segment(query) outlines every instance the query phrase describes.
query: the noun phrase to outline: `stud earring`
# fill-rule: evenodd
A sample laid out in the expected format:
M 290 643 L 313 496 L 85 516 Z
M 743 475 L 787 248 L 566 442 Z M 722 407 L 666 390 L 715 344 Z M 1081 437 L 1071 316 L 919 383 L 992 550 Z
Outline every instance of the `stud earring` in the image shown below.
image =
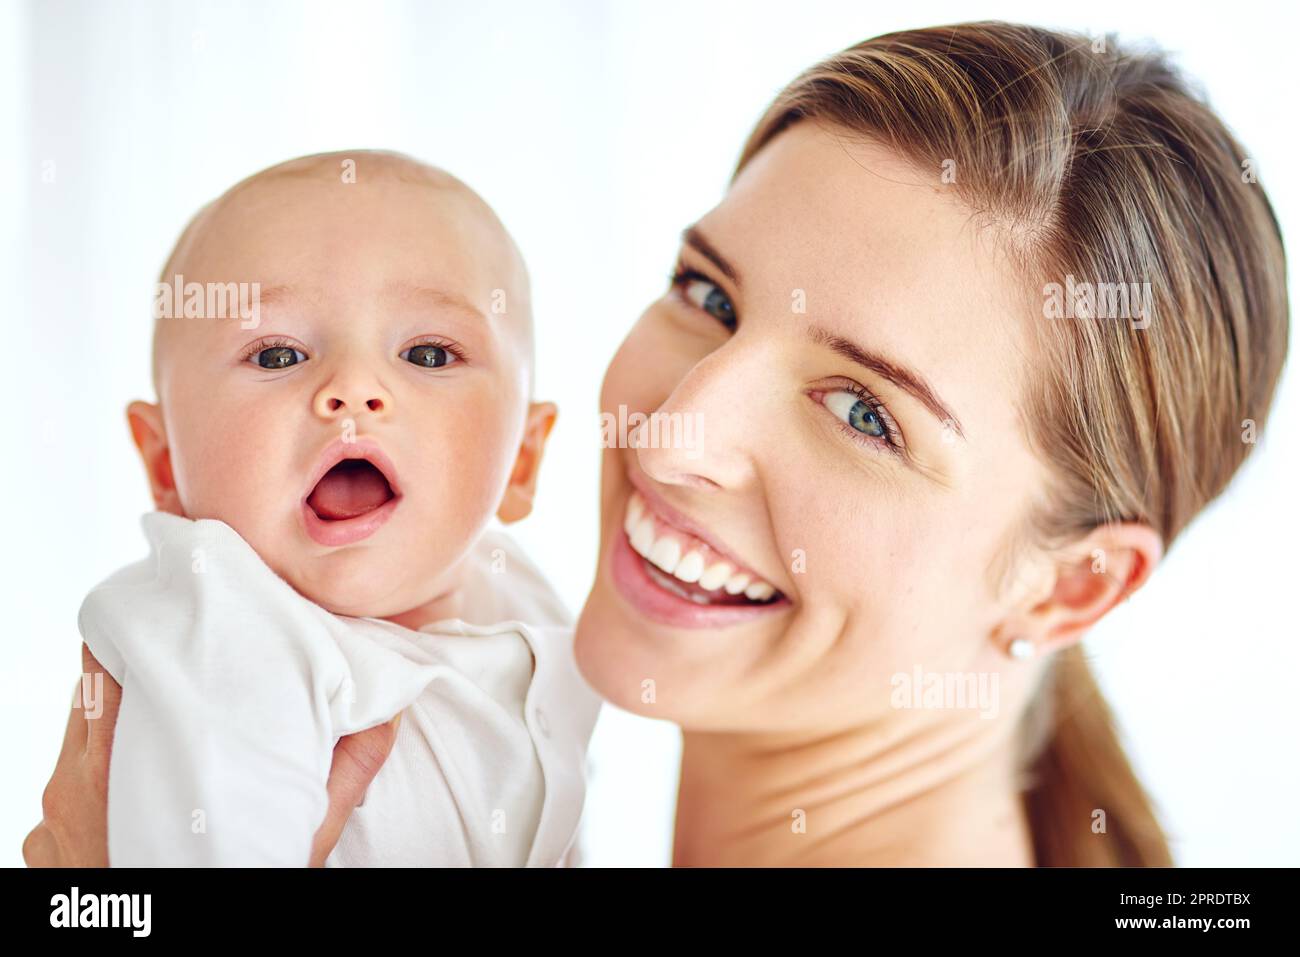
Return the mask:
M 1010 643 L 1007 650 L 1009 655 L 1013 658 L 1022 660 L 1032 658 L 1035 653 L 1035 648 L 1032 640 L 1025 638 L 1017 638 Z

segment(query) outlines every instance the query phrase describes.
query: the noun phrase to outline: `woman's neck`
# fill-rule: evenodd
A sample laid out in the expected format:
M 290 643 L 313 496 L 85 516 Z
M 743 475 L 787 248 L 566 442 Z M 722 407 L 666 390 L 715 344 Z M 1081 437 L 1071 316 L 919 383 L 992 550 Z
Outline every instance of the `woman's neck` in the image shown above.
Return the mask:
M 912 712 L 873 724 L 828 735 L 763 735 L 684 732 L 673 866 L 1033 866 L 1032 842 L 1018 791 L 1008 723 L 949 712 L 920 719 Z

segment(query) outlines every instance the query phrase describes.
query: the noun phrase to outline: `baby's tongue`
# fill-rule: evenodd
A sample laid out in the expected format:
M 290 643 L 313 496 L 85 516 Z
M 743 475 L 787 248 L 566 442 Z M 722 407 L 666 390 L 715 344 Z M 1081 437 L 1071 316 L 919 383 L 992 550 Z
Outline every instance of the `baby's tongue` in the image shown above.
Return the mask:
M 368 512 L 384 504 L 391 496 L 389 485 L 382 475 L 369 462 L 353 459 L 342 462 L 329 471 L 317 485 L 306 502 L 323 520 L 343 520 Z

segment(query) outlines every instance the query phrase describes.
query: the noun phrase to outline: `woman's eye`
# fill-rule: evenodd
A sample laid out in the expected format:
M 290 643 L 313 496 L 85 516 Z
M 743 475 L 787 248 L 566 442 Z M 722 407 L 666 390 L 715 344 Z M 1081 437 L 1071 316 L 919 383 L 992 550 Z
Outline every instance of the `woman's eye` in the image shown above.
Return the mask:
M 438 368 L 454 362 L 454 355 L 447 349 L 440 346 L 426 344 L 414 346 L 404 351 L 400 356 L 411 363 L 424 368 Z
M 306 361 L 306 355 L 300 351 L 287 347 L 276 346 L 263 349 L 256 353 L 255 357 L 259 366 L 266 369 L 282 369 Z
M 873 438 L 890 440 L 890 431 L 874 408 L 855 393 L 848 391 L 836 391 L 827 393 L 823 404 L 834 414 L 855 430 Z
M 736 323 L 734 309 L 725 293 L 713 283 L 701 278 L 689 278 L 684 281 L 683 294 L 688 300 L 730 328 L 734 328 Z

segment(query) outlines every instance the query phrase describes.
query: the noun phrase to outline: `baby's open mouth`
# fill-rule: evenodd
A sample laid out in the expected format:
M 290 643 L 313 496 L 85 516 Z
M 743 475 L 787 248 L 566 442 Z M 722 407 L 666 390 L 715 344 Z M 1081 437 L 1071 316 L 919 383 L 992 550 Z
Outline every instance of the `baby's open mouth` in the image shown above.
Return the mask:
M 381 471 L 367 459 L 349 458 L 338 462 L 322 477 L 306 500 L 307 506 L 323 521 L 331 522 L 348 520 L 375 510 L 395 497 L 390 483 Z

